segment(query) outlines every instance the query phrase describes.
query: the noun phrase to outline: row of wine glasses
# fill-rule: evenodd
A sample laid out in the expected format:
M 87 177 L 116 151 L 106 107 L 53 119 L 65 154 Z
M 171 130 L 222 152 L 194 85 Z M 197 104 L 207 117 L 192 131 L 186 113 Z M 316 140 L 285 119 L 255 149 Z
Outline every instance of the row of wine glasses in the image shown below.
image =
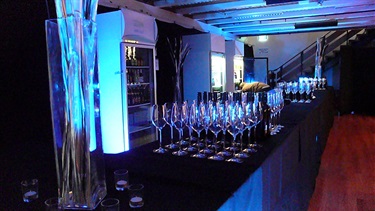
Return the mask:
M 315 90 L 325 90 L 327 85 L 327 79 L 323 77 L 324 78 L 320 78 L 304 77 L 299 77 L 299 78 L 298 82 L 300 83 L 304 82 L 312 85 L 312 89 Z
M 313 87 L 314 85 L 308 81 L 303 81 L 299 82 L 293 81 L 295 82 L 280 82 L 277 84 L 277 88 L 281 89 L 285 96 L 285 99 L 289 99 L 293 103 L 311 103 L 312 100 L 315 99 L 314 92 L 315 89 Z
M 270 133 L 271 135 L 275 135 L 284 127 L 280 124 L 280 120 L 281 112 L 284 107 L 284 103 L 283 90 L 279 88 L 275 88 L 267 94 L 267 104 L 270 108 L 271 113 L 270 118 L 270 122 L 268 126 L 270 129 Z
M 189 154 L 195 158 L 206 158 L 214 160 L 223 160 L 240 163 L 252 153 L 256 152 L 259 147 L 255 140 L 250 141 L 251 129 L 255 128 L 263 119 L 263 110 L 262 105 L 259 101 L 258 94 L 255 94 L 252 100 L 243 99 L 235 102 L 225 101 L 224 103 L 209 101 L 205 103 L 203 101 L 199 102 L 194 101 L 190 106 L 187 102 L 179 103 L 174 103 L 169 108 L 167 104 L 161 105 L 153 105 L 152 110 L 152 123 L 159 131 L 159 148 L 154 150 L 155 153 L 165 153 L 171 149 L 173 155 L 180 156 L 185 156 Z M 173 134 L 173 128 L 177 129 L 179 133 L 179 141 L 174 143 L 172 139 L 170 144 L 163 146 L 162 137 L 162 129 L 168 124 L 171 128 L 171 137 Z M 247 146 L 244 146 L 243 136 L 244 130 L 248 130 Z M 189 133 L 189 138 L 187 142 L 183 139 L 184 127 Z M 228 147 L 225 138 L 227 133 L 233 137 Z M 207 139 L 209 131 L 213 134 L 214 140 Z M 218 140 L 218 135 L 222 132 L 223 140 Z M 201 133 L 205 133 L 205 139 L 201 140 Z M 192 136 L 193 130 L 197 134 L 197 138 Z

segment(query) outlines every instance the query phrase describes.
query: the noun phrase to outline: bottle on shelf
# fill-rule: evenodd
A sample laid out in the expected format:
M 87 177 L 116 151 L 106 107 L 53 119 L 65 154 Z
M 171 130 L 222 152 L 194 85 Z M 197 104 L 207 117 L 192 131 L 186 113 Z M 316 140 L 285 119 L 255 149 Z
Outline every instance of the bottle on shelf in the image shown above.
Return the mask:
M 149 85 L 147 84 L 145 85 L 128 85 L 128 105 L 133 106 L 131 105 L 136 105 L 141 104 L 150 103 L 151 98 L 149 90 Z
M 141 69 L 139 69 L 139 73 L 138 71 L 139 75 L 138 79 L 139 83 L 143 83 L 144 81 L 143 74 L 143 70 Z
M 137 60 L 137 66 L 143 66 L 144 65 L 143 62 L 143 58 L 142 57 L 138 57 Z

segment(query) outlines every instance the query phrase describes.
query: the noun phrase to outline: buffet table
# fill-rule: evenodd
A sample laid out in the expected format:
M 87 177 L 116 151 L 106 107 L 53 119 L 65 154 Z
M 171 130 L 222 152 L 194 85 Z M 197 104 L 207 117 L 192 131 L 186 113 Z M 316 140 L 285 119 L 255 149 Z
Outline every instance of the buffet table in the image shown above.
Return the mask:
M 333 123 L 334 110 L 333 105 L 333 96 L 331 91 L 318 91 L 314 94 L 318 97 L 310 104 L 292 104 L 285 106 L 282 115 L 282 123 L 285 127 L 280 133 L 261 142 L 264 147 L 241 164 L 186 157 L 177 157 L 170 154 L 156 154 L 151 151 L 158 147 L 158 143 L 154 142 L 121 154 L 111 155 L 106 155 L 107 183 L 109 190 L 113 189 L 113 178 L 112 173 L 115 169 L 124 168 L 128 169 L 130 173 L 130 183 L 143 183 L 145 187 L 145 210 L 278 210 L 282 209 L 291 210 L 306 210 L 310 199 L 312 195 L 321 157 L 329 131 Z M 114 197 L 121 197 L 115 193 Z
M 106 177 L 108 193 L 106 197 L 114 197 L 120 199 L 122 210 L 130 210 L 128 203 L 128 197 L 126 192 L 117 192 L 114 187 L 113 170 L 124 168 L 129 170 L 130 183 L 144 183 L 144 192 L 145 206 L 140 210 L 307 210 L 309 201 L 314 189 L 315 181 L 319 168 L 320 158 L 325 146 L 329 131 L 333 123 L 334 111 L 333 90 L 315 91 L 316 98 L 311 104 L 291 104 L 284 107 L 281 118 L 281 124 L 285 126 L 280 133 L 260 142 L 264 146 L 241 164 L 186 157 L 177 157 L 170 154 L 156 154 L 151 151 L 158 147 L 158 142 L 153 142 L 120 154 L 105 154 Z M 44 198 L 29 204 L 21 202 L 21 196 L 19 206 L 25 210 L 42 210 Z M 41 193 L 54 193 L 57 189 L 51 189 L 51 184 L 56 184 L 56 177 L 51 176 L 49 185 L 43 185 L 39 188 Z

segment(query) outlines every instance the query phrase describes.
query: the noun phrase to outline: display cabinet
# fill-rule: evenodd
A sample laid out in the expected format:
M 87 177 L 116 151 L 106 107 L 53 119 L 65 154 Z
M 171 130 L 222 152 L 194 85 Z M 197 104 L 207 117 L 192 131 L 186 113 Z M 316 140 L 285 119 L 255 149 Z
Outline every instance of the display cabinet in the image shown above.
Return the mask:
M 130 149 L 155 140 L 155 129 L 152 127 L 150 119 L 150 111 L 152 106 L 155 102 L 155 85 L 154 62 L 154 46 L 141 45 L 133 42 L 123 42 L 121 45 L 121 52 L 122 64 L 127 73 L 123 75 L 123 105 L 126 106 L 127 113 L 126 117 L 128 126 L 129 146 Z

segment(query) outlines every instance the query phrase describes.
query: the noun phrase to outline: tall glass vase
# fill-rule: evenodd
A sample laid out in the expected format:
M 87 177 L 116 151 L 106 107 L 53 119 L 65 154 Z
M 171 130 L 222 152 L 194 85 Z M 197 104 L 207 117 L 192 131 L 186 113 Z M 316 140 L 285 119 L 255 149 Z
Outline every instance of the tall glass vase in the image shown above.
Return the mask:
M 105 171 L 101 135 L 98 73 L 96 53 L 96 23 L 74 16 L 54 20 L 45 21 L 49 75 L 50 98 L 54 139 L 55 155 L 57 172 L 59 204 L 63 209 L 94 209 L 106 195 Z

